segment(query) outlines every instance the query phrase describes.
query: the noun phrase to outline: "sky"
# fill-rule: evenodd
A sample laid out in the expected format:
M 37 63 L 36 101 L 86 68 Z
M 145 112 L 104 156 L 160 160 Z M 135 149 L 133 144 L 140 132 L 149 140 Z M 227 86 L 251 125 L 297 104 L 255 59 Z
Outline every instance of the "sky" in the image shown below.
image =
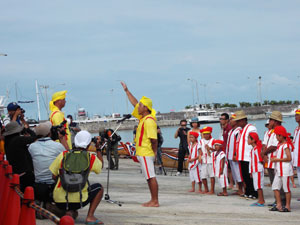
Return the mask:
M 119 81 L 125 81 L 132 93 L 139 99 L 144 95 L 151 98 L 155 109 L 162 112 L 178 111 L 194 103 L 224 103 L 255 102 L 259 100 L 258 79 L 261 75 L 261 90 L 262 100 L 299 100 L 300 68 L 300 2 L 296 0 L 283 1 L 201 0 L 116 0 L 107 1 L 91 0 L 87 1 L 71 0 L 34 1 L 0 0 L 0 53 L 4 53 L 8 56 L 0 56 L 0 95 L 9 95 L 7 102 L 16 101 L 16 92 L 19 100 L 36 100 L 35 79 L 39 83 L 41 113 L 42 119 L 47 119 L 46 107 L 53 93 L 62 90 L 67 90 L 67 103 L 64 109 L 65 113 L 74 115 L 79 107 L 85 108 L 89 115 L 100 114 L 101 116 L 113 113 L 130 113 L 133 108 L 128 102 Z M 21 104 L 29 118 L 37 118 L 37 102 L 29 104 Z M 48 86 L 47 90 L 40 86 Z

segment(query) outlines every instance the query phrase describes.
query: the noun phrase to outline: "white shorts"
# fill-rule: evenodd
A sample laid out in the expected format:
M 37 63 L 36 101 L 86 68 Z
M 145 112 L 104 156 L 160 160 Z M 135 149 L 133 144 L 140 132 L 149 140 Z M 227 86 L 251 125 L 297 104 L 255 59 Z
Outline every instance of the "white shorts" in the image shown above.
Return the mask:
M 201 168 L 201 172 L 200 175 L 202 179 L 213 178 L 214 176 L 212 165 L 211 163 L 207 164 L 202 164 Z
M 196 183 L 200 183 L 201 181 L 200 170 L 200 166 L 198 166 L 194 168 L 189 171 L 190 180 L 191 182 L 195 181 Z
M 229 160 L 230 165 L 231 169 L 231 171 L 234 181 L 239 183 L 242 182 L 243 182 L 242 175 L 241 167 L 240 166 L 240 162 L 232 161 L 234 160 Z
M 284 192 L 290 192 L 290 177 L 288 176 L 282 176 L 282 177 L 275 175 L 274 180 L 272 186 L 272 190 L 280 190 L 282 186 Z
M 147 180 L 151 178 L 155 177 L 155 173 L 154 164 L 155 157 L 153 156 L 137 156 L 138 159 L 140 163 L 142 172 L 146 179 Z
M 215 177 L 218 178 L 219 183 L 221 187 L 222 188 L 226 188 L 228 185 L 228 180 L 226 175 L 225 174 L 221 174 L 223 175 L 220 175 L 220 177 Z
M 256 172 L 252 173 L 253 183 L 253 185 L 256 192 L 259 189 L 263 189 L 264 185 L 264 171 L 260 172 Z

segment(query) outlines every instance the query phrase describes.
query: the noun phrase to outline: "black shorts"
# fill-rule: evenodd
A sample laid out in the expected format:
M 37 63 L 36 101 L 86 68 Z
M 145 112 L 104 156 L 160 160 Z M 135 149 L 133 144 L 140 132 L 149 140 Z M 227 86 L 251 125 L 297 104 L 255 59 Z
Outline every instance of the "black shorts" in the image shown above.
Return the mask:
M 82 207 L 86 206 L 87 205 L 95 198 L 99 191 L 103 188 L 101 184 L 100 183 L 97 183 L 90 185 L 88 189 L 88 199 L 86 201 L 82 202 Z M 70 203 L 68 204 L 69 210 L 77 210 L 81 208 L 81 206 L 80 202 L 78 203 Z M 56 206 L 61 209 L 66 210 L 67 206 L 67 204 L 65 203 L 56 203 Z

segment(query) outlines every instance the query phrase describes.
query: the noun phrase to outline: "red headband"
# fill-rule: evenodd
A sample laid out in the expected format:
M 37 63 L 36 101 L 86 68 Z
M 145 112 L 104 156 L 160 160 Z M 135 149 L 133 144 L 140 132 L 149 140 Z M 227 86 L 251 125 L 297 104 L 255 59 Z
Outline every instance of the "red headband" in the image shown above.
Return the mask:
M 260 139 L 259 138 L 258 134 L 255 132 L 250 132 L 249 135 L 253 140 L 255 140 L 257 146 L 260 150 L 262 147 L 262 143 Z
M 274 132 L 276 135 L 280 135 L 286 138 L 286 139 L 288 146 L 290 146 L 292 149 L 291 150 L 295 149 L 294 148 L 294 147 L 290 138 L 290 135 L 292 134 L 288 133 L 287 133 L 286 129 L 282 126 L 277 126 L 276 128 L 275 126 Z
M 190 134 L 191 135 L 192 135 L 197 139 L 199 135 L 199 133 L 191 131 Z

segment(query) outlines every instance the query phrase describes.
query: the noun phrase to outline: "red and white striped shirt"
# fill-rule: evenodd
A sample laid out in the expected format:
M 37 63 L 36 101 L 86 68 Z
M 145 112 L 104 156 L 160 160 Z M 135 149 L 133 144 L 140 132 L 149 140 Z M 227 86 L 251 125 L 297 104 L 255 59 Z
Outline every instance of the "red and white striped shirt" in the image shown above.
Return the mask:
M 189 146 L 189 159 L 192 159 L 196 157 L 198 158 L 199 155 L 198 152 L 198 148 L 199 146 L 198 141 L 197 143 L 193 145 L 191 143 Z M 199 163 L 198 159 L 192 162 L 189 162 L 189 170 L 196 168 L 199 164 Z
M 276 146 L 278 145 L 278 141 L 276 137 L 276 134 L 274 133 L 274 129 L 272 129 L 268 131 L 264 138 L 263 143 L 266 147 L 267 148 L 271 146 Z M 274 169 L 274 163 L 270 161 L 270 158 L 275 157 L 276 157 L 277 151 L 275 151 L 273 152 L 268 154 L 268 163 L 267 168 L 271 168 Z
M 293 142 L 294 146 L 293 157 L 293 166 L 296 167 L 300 167 L 300 128 L 299 126 L 295 129 L 294 133 L 294 137 Z
M 236 127 L 238 128 L 232 129 L 230 130 L 228 134 L 227 144 L 226 149 L 226 156 L 228 160 L 233 160 L 234 153 L 235 155 L 236 153 L 237 143 L 237 139 L 242 129 L 240 127 Z
M 292 162 L 275 162 L 275 169 L 276 175 L 281 176 L 291 176 L 293 175 L 293 171 Z M 285 150 L 287 148 L 292 149 L 287 145 L 289 144 L 285 143 L 283 144 L 279 144 L 277 148 L 277 157 L 278 159 L 282 159 L 287 157 Z
M 208 155 L 208 153 L 205 146 L 207 145 L 212 148 L 212 143 L 214 139 L 212 138 L 208 140 L 207 140 L 203 138 L 203 139 L 200 140 L 199 145 L 200 143 L 200 148 L 202 152 L 202 163 L 206 164 L 211 163 L 212 163 L 212 157 Z
M 248 136 L 250 132 L 257 132 L 256 127 L 250 124 L 247 124 L 242 130 L 240 134 L 238 139 L 237 150 L 237 160 L 240 161 L 250 161 L 250 150 L 252 149 L 252 145 L 248 145 Z
M 264 171 L 263 160 L 261 156 L 261 149 L 258 149 L 257 146 L 253 148 L 252 148 L 250 152 L 250 158 L 249 169 L 249 173 L 262 172 Z
M 225 153 L 222 151 L 218 151 L 220 152 L 215 151 L 215 153 L 214 151 L 212 155 L 213 161 L 213 172 L 215 177 L 220 177 L 221 175 L 221 166 L 222 160 L 224 157 L 225 161 L 223 171 L 223 175 L 226 175 L 227 177 L 227 162 Z

